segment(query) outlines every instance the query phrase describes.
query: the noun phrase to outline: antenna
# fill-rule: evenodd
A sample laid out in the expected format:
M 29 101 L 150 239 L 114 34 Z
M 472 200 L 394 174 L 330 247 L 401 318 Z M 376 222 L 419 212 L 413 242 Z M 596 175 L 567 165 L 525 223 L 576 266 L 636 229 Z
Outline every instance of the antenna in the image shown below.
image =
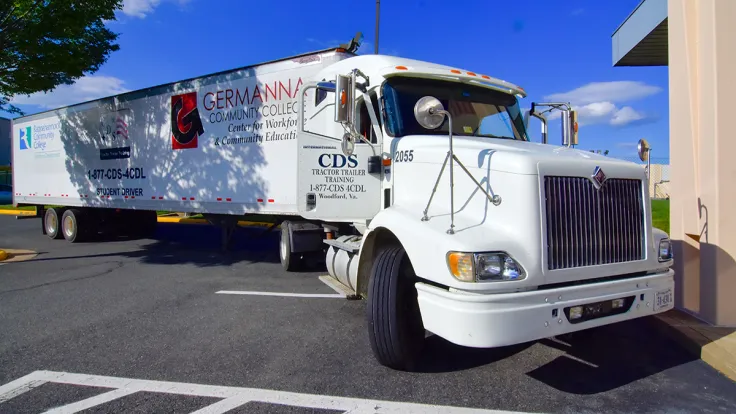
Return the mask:
M 376 0 L 376 10 L 375 31 L 375 37 L 374 54 L 378 54 L 379 48 L 379 32 L 380 10 L 380 0 Z

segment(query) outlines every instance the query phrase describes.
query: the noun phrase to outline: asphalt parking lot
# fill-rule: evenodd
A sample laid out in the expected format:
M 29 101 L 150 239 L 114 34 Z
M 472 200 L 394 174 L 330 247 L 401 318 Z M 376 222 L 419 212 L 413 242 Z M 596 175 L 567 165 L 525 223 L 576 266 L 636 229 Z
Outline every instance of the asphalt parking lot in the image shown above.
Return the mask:
M 278 264 L 277 233 L 263 233 L 263 229 L 238 229 L 232 253 L 220 252 L 218 230 L 203 225 L 160 224 L 155 239 L 132 240 L 118 239 L 86 244 L 72 244 L 42 236 L 38 220 L 0 216 L 0 248 L 34 249 L 39 255 L 30 261 L 0 265 L 0 412 L 39 412 L 67 405 L 61 412 L 331 412 L 451 412 L 458 408 L 537 412 L 736 412 L 736 384 L 685 352 L 668 339 L 659 335 L 646 318 L 571 336 L 493 350 L 463 349 L 432 336 L 419 373 L 396 372 L 378 365 L 371 355 L 364 325 L 364 302 L 335 298 L 334 292 L 317 278 L 325 273 L 317 263 L 312 271 L 287 275 Z M 279 292 L 306 295 L 285 297 L 224 294 L 220 291 Z

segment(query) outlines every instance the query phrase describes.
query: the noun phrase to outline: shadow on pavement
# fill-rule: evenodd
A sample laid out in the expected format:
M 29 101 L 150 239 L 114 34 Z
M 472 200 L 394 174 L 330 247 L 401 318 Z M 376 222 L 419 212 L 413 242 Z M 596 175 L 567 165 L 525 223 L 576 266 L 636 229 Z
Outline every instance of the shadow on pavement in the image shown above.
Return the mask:
M 236 228 L 227 251 L 222 250 L 220 229 L 214 226 L 206 225 L 159 223 L 153 239 L 139 239 L 140 245 L 138 250 L 87 254 L 76 256 L 52 257 L 46 258 L 41 255 L 33 261 L 44 261 L 67 260 L 79 258 L 112 257 L 124 257 L 138 259 L 143 263 L 167 265 L 174 264 L 193 264 L 200 267 L 229 266 L 242 262 L 255 263 L 279 263 L 279 245 L 280 232 L 270 231 L 266 228 L 246 227 Z M 324 257 L 307 257 L 305 271 L 324 269 Z M 91 243 L 109 243 L 136 240 L 128 237 L 113 237 L 101 235 Z
M 418 369 L 419 372 L 426 373 L 444 373 L 460 371 L 479 367 L 493 363 L 510 357 L 525 350 L 535 344 L 533 342 L 498 348 L 485 349 L 481 348 L 472 348 L 459 346 L 445 340 L 437 336 L 433 335 L 425 339 L 425 348 Z
M 565 354 L 542 366 L 528 373 L 529 376 L 556 389 L 567 393 L 588 395 L 606 392 L 684 364 L 691 362 L 695 359 L 676 343 L 660 333 L 653 324 L 662 323 L 653 318 L 648 317 L 583 331 L 555 338 L 542 340 L 542 344 L 561 350 Z

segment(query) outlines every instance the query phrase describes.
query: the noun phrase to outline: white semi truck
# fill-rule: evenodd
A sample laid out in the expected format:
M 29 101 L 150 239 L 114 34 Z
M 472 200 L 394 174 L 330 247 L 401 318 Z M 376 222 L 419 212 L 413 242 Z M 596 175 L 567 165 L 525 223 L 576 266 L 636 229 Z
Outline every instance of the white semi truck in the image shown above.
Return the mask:
M 281 224 L 280 259 L 286 270 L 297 270 L 305 254 L 324 253 L 329 274 L 357 297 L 365 299 L 369 341 L 377 361 L 394 369 L 414 369 L 427 332 L 468 347 L 496 347 L 526 342 L 671 310 L 674 285 L 669 235 L 653 227 L 646 175 L 641 166 L 571 148 L 577 132 L 573 110 L 562 104 L 550 105 L 562 110 L 564 146 L 532 141 L 527 130 L 529 115 L 519 107 L 525 91 L 516 85 L 469 70 L 416 60 L 379 55 L 354 55 L 356 41 L 349 45 L 145 89 L 19 118 L 13 121 L 12 157 L 15 205 L 37 205 L 46 236 L 78 243 L 102 231 L 148 234 L 155 228 L 157 210 L 200 213 L 223 228 L 226 237 L 242 217 L 267 217 Z

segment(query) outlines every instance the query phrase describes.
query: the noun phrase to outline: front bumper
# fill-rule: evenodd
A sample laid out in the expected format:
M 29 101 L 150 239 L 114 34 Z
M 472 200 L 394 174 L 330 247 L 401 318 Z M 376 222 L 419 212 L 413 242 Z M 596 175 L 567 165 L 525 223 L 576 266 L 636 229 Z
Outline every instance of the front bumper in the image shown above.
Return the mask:
M 673 308 L 673 299 L 663 308 L 654 309 L 657 292 L 663 292 L 669 289 L 674 295 L 674 271 L 669 269 L 660 273 L 629 279 L 560 288 L 514 293 L 492 294 L 473 294 L 457 293 L 423 283 L 417 283 L 418 300 L 425 329 L 458 345 L 483 348 L 505 346 L 526 342 L 663 312 Z M 568 307 L 634 296 L 634 300 L 624 312 L 571 324 L 564 310 Z

